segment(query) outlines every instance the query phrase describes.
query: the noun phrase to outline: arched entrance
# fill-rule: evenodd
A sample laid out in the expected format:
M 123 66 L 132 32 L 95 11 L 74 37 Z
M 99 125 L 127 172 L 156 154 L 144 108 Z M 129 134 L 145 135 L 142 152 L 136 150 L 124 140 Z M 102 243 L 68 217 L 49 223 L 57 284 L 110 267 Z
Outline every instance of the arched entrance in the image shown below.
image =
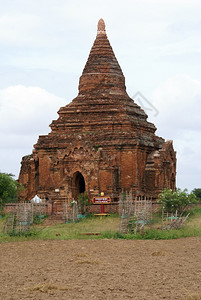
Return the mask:
M 85 181 L 83 176 L 80 172 L 76 171 L 78 172 L 74 173 L 73 178 L 73 198 L 76 199 L 77 199 L 79 194 L 85 192 Z

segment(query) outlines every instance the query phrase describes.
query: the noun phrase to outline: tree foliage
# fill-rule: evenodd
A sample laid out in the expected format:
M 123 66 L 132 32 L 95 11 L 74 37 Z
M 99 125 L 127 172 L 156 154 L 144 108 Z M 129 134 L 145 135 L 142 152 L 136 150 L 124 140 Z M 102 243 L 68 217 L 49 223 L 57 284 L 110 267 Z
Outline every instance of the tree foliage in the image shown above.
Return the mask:
M 189 205 L 190 204 L 194 204 L 198 203 L 198 200 L 195 194 L 191 192 L 189 195 L 187 188 L 182 191 L 181 189 L 177 189 L 176 191 L 172 191 L 171 189 L 164 189 L 162 193 L 160 195 L 159 193 L 158 203 L 161 204 L 164 210 L 171 213 L 175 213 L 176 211 L 180 214 L 185 211 L 185 210 Z
M 90 200 L 87 192 L 83 192 L 85 193 L 80 193 L 78 197 L 78 204 L 82 215 L 85 215 L 88 211 L 88 207 L 90 204 Z
M 17 202 L 17 195 L 18 189 L 21 189 L 21 185 L 13 178 L 14 174 L 0 173 L 0 209 L 2 209 L 6 203 L 13 202 Z
M 196 196 L 201 202 L 201 188 L 196 188 L 192 190 L 192 193 L 196 195 Z

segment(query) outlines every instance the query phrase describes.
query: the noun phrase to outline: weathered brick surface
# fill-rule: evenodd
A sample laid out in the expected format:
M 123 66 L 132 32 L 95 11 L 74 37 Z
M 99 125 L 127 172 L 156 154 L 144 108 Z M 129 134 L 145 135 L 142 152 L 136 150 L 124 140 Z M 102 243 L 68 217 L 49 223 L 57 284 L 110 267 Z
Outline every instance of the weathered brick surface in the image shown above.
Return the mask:
M 98 26 L 98 33 L 80 79 L 78 96 L 69 104 L 59 110 L 59 118 L 50 125 L 51 131 L 48 135 L 40 136 L 32 154 L 22 159 L 22 165 L 19 180 L 25 187 L 25 191 L 20 195 L 20 199 L 31 199 L 36 193 L 42 197 L 55 202 L 58 197 L 62 200 L 75 198 L 83 188 L 92 196 L 104 191 L 106 195 L 111 195 L 112 199 L 117 199 L 120 191 L 124 189 L 133 189 L 134 194 L 147 194 L 155 197 L 164 187 L 175 188 L 176 164 L 176 156 L 171 141 L 165 142 L 162 138 L 155 135 L 156 128 L 153 124 L 147 121 L 147 114 L 126 94 L 125 79 L 106 34 L 102 19 Z M 54 191 L 59 188 L 59 193 Z

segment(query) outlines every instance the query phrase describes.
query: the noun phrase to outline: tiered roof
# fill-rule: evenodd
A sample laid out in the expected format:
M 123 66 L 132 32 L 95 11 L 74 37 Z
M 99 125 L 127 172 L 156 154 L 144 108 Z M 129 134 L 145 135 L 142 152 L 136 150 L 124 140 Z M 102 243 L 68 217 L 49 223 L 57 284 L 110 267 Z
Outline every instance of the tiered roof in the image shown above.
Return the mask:
M 155 126 L 147 121 L 147 115 L 128 95 L 126 91 L 125 78 L 108 39 L 106 33 L 104 20 L 100 19 L 98 23 L 98 29 L 96 38 L 92 47 L 90 53 L 79 82 L 79 94 L 72 102 L 59 110 L 59 118 L 50 125 L 52 132 L 47 136 L 41 136 L 35 148 L 45 147 L 49 147 L 56 141 L 57 147 L 61 143 L 68 143 L 72 138 L 76 138 L 76 134 L 87 135 L 84 139 L 90 139 L 93 143 L 98 139 L 100 143 L 107 145 L 112 144 L 139 144 L 159 148 L 163 140 L 155 136 Z

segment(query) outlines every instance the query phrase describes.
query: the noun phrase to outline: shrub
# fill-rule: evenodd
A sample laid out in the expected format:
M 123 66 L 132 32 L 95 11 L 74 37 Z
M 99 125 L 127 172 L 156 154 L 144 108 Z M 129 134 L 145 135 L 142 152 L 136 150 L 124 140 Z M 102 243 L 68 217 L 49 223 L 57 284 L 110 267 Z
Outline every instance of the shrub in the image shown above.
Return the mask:
M 199 201 L 201 201 L 201 188 L 196 188 L 192 190 L 192 193 L 195 194 Z
M 88 214 L 88 206 L 91 204 L 90 201 L 89 197 L 87 192 L 83 192 L 85 193 L 80 193 L 78 197 L 78 204 L 82 215 L 86 214 L 87 212 Z
M 188 190 L 184 188 L 183 192 L 181 189 L 177 189 L 176 191 L 172 191 L 171 189 L 164 189 L 162 193 L 160 195 L 159 193 L 158 203 L 161 204 L 162 208 L 166 211 L 171 213 L 175 213 L 176 211 L 180 214 L 184 212 L 190 204 L 194 204 L 198 203 L 198 200 L 194 193 L 190 192 L 192 193 L 188 194 Z
M 4 173 L 0 173 L 0 214 L 3 213 L 3 210 L 6 203 L 11 202 L 17 202 L 17 192 L 20 190 L 22 190 L 22 186 L 12 177 L 15 175 Z

